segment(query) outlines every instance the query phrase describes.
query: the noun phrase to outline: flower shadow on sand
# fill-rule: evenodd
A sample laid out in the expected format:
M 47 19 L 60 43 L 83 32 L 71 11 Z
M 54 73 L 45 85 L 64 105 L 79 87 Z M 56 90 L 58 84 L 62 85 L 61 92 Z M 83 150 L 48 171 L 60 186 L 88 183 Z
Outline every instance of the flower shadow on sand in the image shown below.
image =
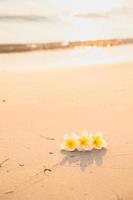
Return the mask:
M 90 152 L 83 152 L 73 151 L 75 152 L 62 151 L 62 154 L 65 155 L 65 156 L 61 162 L 60 161 L 60 165 L 64 165 L 68 163 L 69 165 L 74 164 L 79 165 L 81 170 L 81 171 L 85 171 L 86 168 L 90 165 L 95 164 L 99 166 L 102 165 L 103 161 L 103 156 L 106 154 L 107 150 L 105 149 L 101 149 L 103 150 L 93 150 Z

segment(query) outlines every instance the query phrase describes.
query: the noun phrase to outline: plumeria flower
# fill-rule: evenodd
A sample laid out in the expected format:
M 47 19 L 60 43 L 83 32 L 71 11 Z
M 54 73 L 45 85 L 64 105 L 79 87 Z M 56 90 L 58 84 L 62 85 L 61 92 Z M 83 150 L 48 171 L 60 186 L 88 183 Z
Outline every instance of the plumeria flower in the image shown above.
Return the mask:
M 61 145 L 61 150 L 71 151 L 75 151 L 77 148 L 79 143 L 78 140 L 78 136 L 74 133 L 73 133 L 69 135 L 65 135 L 64 138 L 65 142 Z
M 93 142 L 92 135 L 89 135 L 87 131 L 85 131 L 81 133 L 81 135 L 78 140 L 79 140 L 79 144 L 77 148 L 78 151 L 91 151 L 93 148 L 93 144 L 92 146 Z
M 103 134 L 102 133 L 98 133 L 92 136 L 93 140 L 93 147 L 96 149 L 100 149 L 108 147 L 107 146 L 107 144 L 104 138 L 103 139 Z

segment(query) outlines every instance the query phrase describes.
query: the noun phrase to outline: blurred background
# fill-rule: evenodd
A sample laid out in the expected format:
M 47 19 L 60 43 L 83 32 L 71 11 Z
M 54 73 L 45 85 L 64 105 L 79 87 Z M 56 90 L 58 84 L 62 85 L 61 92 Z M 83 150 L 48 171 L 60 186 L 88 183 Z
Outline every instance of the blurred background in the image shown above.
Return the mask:
M 125 38 L 133 36 L 133 1 L 131 0 L 77 0 L 12 0 L 0 0 L 0 43 L 8 43 L 39 42 L 75 40 L 85 40 L 110 38 Z
M 57 49 L 53 51 L 41 51 L 17 54 L 0 54 L 0 56 L 2 67 L 8 66 L 10 61 L 12 66 L 16 67 L 21 66 L 27 68 L 27 65 L 32 68 L 37 66 L 45 67 L 43 66 L 52 67 L 61 67 L 65 66 L 67 67 L 88 65 L 90 63 L 106 63 L 126 61 L 133 61 L 133 46 L 131 43 L 133 42 L 133 0 L 65 0 L 0 0 L 0 44 L 8 44 L 7 50 L 11 48 L 12 50 L 12 44 L 25 44 L 25 46 L 30 43 L 38 43 L 40 44 L 60 42 L 66 44 L 70 41 L 93 41 L 94 43 L 93 47 L 81 45 L 77 48 L 64 50 L 65 49 Z M 105 40 L 112 39 L 126 39 L 132 42 L 127 45 L 116 46 L 104 45 L 98 48 L 96 40 L 103 40 L 103 45 Z

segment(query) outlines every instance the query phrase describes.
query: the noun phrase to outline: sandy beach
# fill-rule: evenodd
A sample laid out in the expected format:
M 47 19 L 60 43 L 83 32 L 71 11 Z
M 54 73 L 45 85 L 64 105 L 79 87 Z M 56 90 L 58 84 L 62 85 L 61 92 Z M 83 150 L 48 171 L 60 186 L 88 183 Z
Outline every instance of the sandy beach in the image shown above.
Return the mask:
M 72 68 L 58 68 L 54 69 L 44 68 L 34 68 L 34 71 L 30 68 L 18 68 L 12 69 L 7 59 L 8 66 L 4 68 L 1 63 L 0 74 L 0 200 L 99 200 L 133 200 L 133 127 L 132 123 L 133 117 L 133 62 L 125 62 L 121 63 Z M 75 131 L 79 133 L 85 130 L 96 133 L 98 131 L 103 132 L 108 143 L 108 149 L 106 150 L 88 152 L 84 153 L 74 152 L 60 152 L 60 145 L 63 140 L 63 135 Z

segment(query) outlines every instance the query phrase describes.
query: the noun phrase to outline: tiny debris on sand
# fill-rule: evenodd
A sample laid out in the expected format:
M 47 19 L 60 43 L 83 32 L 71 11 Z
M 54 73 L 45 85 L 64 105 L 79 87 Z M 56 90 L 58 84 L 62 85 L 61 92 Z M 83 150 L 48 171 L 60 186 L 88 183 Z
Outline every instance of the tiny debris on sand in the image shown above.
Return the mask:
M 47 175 L 47 172 L 51 172 L 53 171 L 49 168 L 44 168 L 43 172 L 45 172 L 43 173 Z
M 55 140 L 55 138 L 45 137 L 47 136 L 40 135 L 40 137 L 45 139 L 48 140 Z
M 5 98 L 4 100 L 3 98 L 2 102 L 6 102 Z
M 3 165 L 3 164 L 9 160 L 9 158 L 8 158 L 4 160 L 0 163 L 0 169 Z
M 11 194 L 15 192 L 13 191 L 9 191 L 5 192 L 5 194 Z
M 51 152 L 49 152 L 50 155 L 51 153 L 51 155 L 55 153 Z
M 17 164 L 21 167 L 25 166 L 23 165 L 25 164 L 19 164 L 21 163 Z

